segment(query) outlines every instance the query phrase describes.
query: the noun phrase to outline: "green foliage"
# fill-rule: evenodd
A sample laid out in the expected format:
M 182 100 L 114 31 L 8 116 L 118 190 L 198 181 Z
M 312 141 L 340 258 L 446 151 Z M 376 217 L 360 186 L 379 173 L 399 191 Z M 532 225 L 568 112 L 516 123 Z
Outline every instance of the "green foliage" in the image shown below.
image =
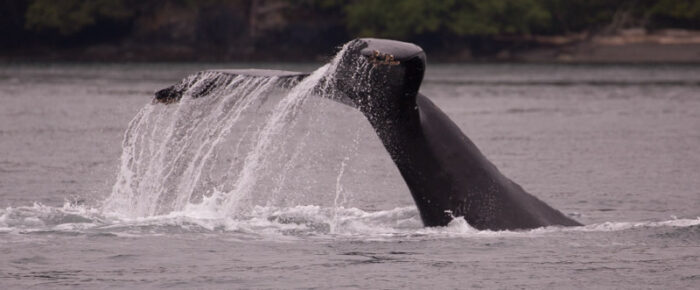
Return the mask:
M 550 23 L 543 28 L 540 32 L 546 34 L 562 34 L 572 32 L 578 32 L 586 30 L 596 30 L 612 23 L 614 17 L 617 11 L 626 4 L 624 3 L 635 1 L 617 0 L 540 0 L 542 7 L 551 14 Z
M 340 1 L 328 0 L 316 0 L 328 3 L 343 6 L 347 27 L 351 32 L 360 36 L 370 36 L 406 38 L 429 33 L 450 34 L 461 36 L 482 36 L 512 34 L 561 34 L 584 31 L 596 31 L 614 24 L 621 19 L 628 25 L 645 26 L 649 28 L 668 27 L 700 29 L 700 0 L 487 0 L 400 0 L 390 1 L 368 0 L 356 0 L 344 4 Z
M 460 1 L 454 0 L 437 1 L 425 0 L 400 0 L 392 1 L 358 0 L 345 6 L 347 24 L 349 29 L 361 36 L 372 36 L 402 38 L 429 33 L 440 32 L 452 33 L 460 36 L 469 35 L 485 35 L 527 33 L 540 29 L 548 23 L 550 15 L 536 0 L 464 0 Z
M 441 26 L 450 6 L 453 1 L 408 0 L 386 1 L 362 0 L 357 1 L 345 6 L 345 11 L 347 15 L 346 21 L 349 29 L 361 36 L 376 36 L 381 37 L 404 38 L 413 35 L 437 31 Z
M 700 0 L 661 0 L 652 2 L 656 2 L 647 12 L 647 17 L 653 20 L 653 25 L 664 28 L 671 27 L 686 27 L 694 29 L 700 29 Z
M 460 36 L 471 35 L 523 34 L 528 34 L 542 29 L 549 21 L 550 17 L 550 13 L 544 9 L 539 1 L 533 0 L 495 0 L 487 1 L 471 0 L 469 1 L 460 1 L 460 4 L 450 9 L 451 12 L 445 20 L 445 25 L 451 31 Z
M 68 35 L 76 33 L 88 26 L 93 25 L 100 19 L 119 20 L 128 19 L 133 13 L 127 9 L 123 0 L 91 0 L 87 1 L 75 0 L 36 0 L 27 8 L 25 27 L 38 31 L 46 29 L 55 29 L 64 35 Z
M 318 15 L 337 19 L 335 23 L 345 27 L 350 36 L 368 36 L 407 39 L 424 36 L 488 36 L 510 34 L 562 34 L 584 31 L 595 31 L 615 24 L 644 26 L 648 28 L 685 28 L 700 29 L 700 0 L 390 0 L 277 0 L 287 2 L 288 15 L 302 15 L 309 18 Z M 13 19 L 25 19 L 24 28 L 31 31 L 57 31 L 64 36 L 72 35 L 105 22 L 117 22 L 126 23 L 154 15 L 170 13 L 167 7 L 180 7 L 195 17 L 207 17 L 201 14 L 203 7 L 228 7 L 240 11 L 235 18 L 246 14 L 253 0 L 26 0 L 29 4 L 23 17 Z M 288 21 L 305 21 L 309 19 L 290 17 Z

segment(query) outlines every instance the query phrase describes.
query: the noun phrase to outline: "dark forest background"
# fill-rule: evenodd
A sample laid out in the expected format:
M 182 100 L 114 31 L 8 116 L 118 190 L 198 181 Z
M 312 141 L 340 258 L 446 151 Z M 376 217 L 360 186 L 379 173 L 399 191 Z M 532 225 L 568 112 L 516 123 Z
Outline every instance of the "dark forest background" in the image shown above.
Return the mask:
M 383 37 L 415 42 L 439 59 L 457 55 L 463 58 L 488 58 L 510 51 L 566 44 L 572 41 L 585 41 L 597 35 L 613 35 L 627 29 L 637 29 L 646 34 L 670 30 L 700 30 L 700 0 L 404 0 L 384 1 L 362 0 L 346 1 L 328 0 L 82 0 L 0 0 L 0 59 L 9 60 L 55 59 L 64 60 L 264 60 L 287 61 L 313 60 L 333 53 L 335 47 L 355 37 Z

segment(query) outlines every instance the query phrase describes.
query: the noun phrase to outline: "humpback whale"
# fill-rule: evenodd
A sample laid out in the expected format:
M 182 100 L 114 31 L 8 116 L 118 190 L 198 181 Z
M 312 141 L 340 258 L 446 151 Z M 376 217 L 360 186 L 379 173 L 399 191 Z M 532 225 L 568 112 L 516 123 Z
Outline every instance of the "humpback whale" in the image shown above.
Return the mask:
M 419 92 L 426 66 L 426 55 L 420 47 L 414 44 L 392 40 L 365 38 L 354 40 L 347 44 L 333 78 L 324 81 L 332 82 L 335 94 L 332 98 L 357 109 L 364 115 L 374 129 L 402 176 L 408 187 L 425 226 L 445 226 L 456 217 L 463 217 L 472 227 L 482 230 L 506 230 L 529 229 L 546 226 L 577 226 L 582 225 L 525 191 L 522 187 L 501 173 L 451 119 L 427 97 Z M 309 74 L 296 72 L 261 70 L 228 70 L 219 72 L 230 77 L 238 75 L 274 76 L 284 79 L 301 80 Z M 181 98 L 186 86 L 181 83 L 157 92 L 154 102 L 167 103 L 175 102 Z M 195 97 L 205 96 L 209 88 L 206 83 L 191 95 Z

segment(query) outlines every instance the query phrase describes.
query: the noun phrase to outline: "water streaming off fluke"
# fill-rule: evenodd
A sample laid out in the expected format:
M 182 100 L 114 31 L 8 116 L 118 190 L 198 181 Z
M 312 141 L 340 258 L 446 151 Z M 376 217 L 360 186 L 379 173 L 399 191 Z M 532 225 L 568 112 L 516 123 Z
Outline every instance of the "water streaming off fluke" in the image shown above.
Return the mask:
M 238 75 L 220 71 L 200 72 L 185 79 L 175 86 L 181 95 L 181 101 L 167 105 L 156 103 L 146 105 L 131 122 L 124 138 L 120 170 L 111 194 L 104 203 L 104 212 L 127 217 L 145 217 L 165 214 L 194 207 L 205 208 L 209 215 L 217 217 L 239 217 L 248 214 L 254 205 L 278 205 L 281 199 L 290 199 L 290 195 L 299 194 L 288 182 L 288 173 L 302 161 L 309 158 L 299 155 L 308 140 L 314 122 L 318 122 L 319 100 L 306 105 L 310 95 L 333 94 L 329 79 L 334 78 L 336 59 L 303 79 L 261 75 Z M 341 148 L 337 153 L 347 155 Z M 305 116 L 298 118 L 303 109 Z M 329 199 L 335 198 L 329 191 Z M 337 181 L 333 186 L 341 186 Z

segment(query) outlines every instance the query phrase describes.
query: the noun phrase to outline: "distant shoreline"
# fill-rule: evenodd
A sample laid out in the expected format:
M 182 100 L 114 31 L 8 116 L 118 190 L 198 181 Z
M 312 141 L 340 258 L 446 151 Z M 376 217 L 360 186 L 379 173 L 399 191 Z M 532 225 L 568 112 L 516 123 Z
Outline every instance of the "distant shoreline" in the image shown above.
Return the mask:
M 666 30 L 649 33 L 640 29 L 628 29 L 609 35 L 598 35 L 576 34 L 565 36 L 504 36 L 496 38 L 497 47 L 491 51 L 473 54 L 468 45 L 456 45 L 449 50 L 443 49 L 426 49 L 429 61 L 434 62 L 510 62 L 533 63 L 679 63 L 700 64 L 700 31 L 676 30 Z M 330 46 L 325 50 L 318 48 L 306 48 L 286 49 L 282 52 L 256 50 L 252 48 L 227 51 L 223 48 L 203 49 L 185 45 L 102 44 L 83 47 L 65 48 L 57 48 L 41 46 L 4 51 L 0 51 L 0 62 L 44 62 L 59 61 L 92 62 L 260 62 L 325 62 L 333 55 L 335 48 Z

